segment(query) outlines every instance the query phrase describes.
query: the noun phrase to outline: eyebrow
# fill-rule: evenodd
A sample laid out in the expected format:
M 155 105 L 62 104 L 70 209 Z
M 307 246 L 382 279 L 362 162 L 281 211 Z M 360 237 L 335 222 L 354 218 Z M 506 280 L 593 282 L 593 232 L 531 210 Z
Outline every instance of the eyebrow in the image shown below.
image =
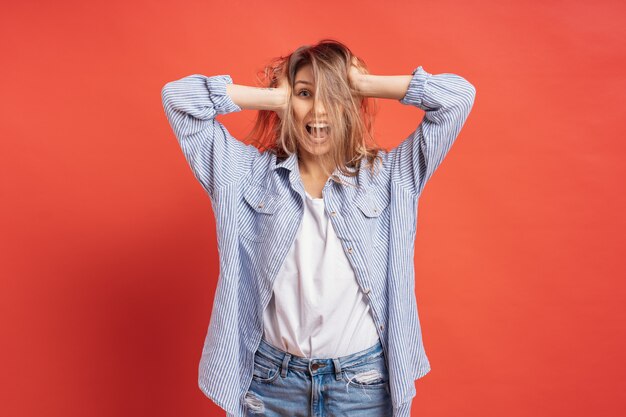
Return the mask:
M 294 85 L 300 83 L 308 84 L 310 85 L 314 85 L 311 82 L 303 80 L 297 80 Z

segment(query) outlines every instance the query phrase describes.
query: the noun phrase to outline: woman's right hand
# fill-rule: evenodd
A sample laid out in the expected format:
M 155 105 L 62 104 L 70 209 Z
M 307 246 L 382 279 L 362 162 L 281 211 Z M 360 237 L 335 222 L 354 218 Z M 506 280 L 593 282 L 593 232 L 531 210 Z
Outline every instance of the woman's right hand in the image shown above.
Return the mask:
M 279 106 L 275 111 L 280 119 L 282 120 L 285 111 L 286 111 L 289 99 L 290 99 L 290 87 L 288 83 L 285 75 L 281 75 L 278 80 L 278 85 L 276 88 L 281 99 L 280 100 Z

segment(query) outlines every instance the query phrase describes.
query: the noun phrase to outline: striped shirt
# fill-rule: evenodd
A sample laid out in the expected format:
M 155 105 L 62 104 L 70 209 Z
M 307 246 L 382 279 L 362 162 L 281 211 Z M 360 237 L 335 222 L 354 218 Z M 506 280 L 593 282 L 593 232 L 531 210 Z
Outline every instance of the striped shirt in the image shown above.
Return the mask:
M 206 396 L 226 411 L 228 417 L 243 417 L 247 411 L 244 396 L 251 384 L 254 356 L 263 333 L 263 312 L 271 297 L 274 280 L 294 241 L 303 216 L 303 201 L 306 197 L 298 166 L 297 153 L 281 159 L 274 154 L 236 140 L 215 116 L 241 110 L 226 93 L 226 85 L 233 82 L 229 75 L 206 76 L 195 74 L 167 83 L 162 89 L 162 100 L 166 116 L 193 174 L 210 198 L 216 221 L 220 269 L 211 317 L 199 364 L 199 387 Z M 474 103 L 476 88 L 462 77 L 451 73 L 430 74 L 420 66 L 414 70 L 405 96 L 399 102 L 421 108 L 425 113 L 417 128 L 395 148 L 380 153 L 383 164 L 374 176 L 362 163 L 355 177 L 346 176 L 337 169 L 324 186 L 322 193 L 329 218 L 353 269 L 359 286 L 368 300 L 388 365 L 394 417 L 409 417 L 412 399 L 415 395 L 414 381 L 431 371 L 430 364 L 424 349 L 414 289 L 414 243 L 416 231 L 418 200 L 427 182 L 447 154 L 465 122 Z

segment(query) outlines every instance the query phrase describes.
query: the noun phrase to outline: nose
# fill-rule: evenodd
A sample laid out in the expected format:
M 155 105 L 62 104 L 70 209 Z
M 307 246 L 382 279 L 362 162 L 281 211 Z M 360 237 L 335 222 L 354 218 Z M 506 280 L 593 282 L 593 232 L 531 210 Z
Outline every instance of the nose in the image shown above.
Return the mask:
M 325 109 L 321 101 L 316 99 L 314 102 L 313 110 L 315 115 L 319 118 L 325 117 L 326 113 L 325 114 Z

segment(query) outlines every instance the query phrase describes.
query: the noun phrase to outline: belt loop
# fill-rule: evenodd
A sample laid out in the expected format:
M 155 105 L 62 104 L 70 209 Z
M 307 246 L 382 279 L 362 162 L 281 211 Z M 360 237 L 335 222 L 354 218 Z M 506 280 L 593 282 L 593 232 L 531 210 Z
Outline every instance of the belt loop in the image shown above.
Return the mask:
M 341 367 L 338 358 L 333 358 L 333 364 L 334 362 L 336 380 L 340 380 L 342 378 L 341 375 Z
M 281 375 L 284 379 L 287 376 L 288 364 L 290 360 L 292 354 L 286 353 L 283 360 L 281 368 Z

